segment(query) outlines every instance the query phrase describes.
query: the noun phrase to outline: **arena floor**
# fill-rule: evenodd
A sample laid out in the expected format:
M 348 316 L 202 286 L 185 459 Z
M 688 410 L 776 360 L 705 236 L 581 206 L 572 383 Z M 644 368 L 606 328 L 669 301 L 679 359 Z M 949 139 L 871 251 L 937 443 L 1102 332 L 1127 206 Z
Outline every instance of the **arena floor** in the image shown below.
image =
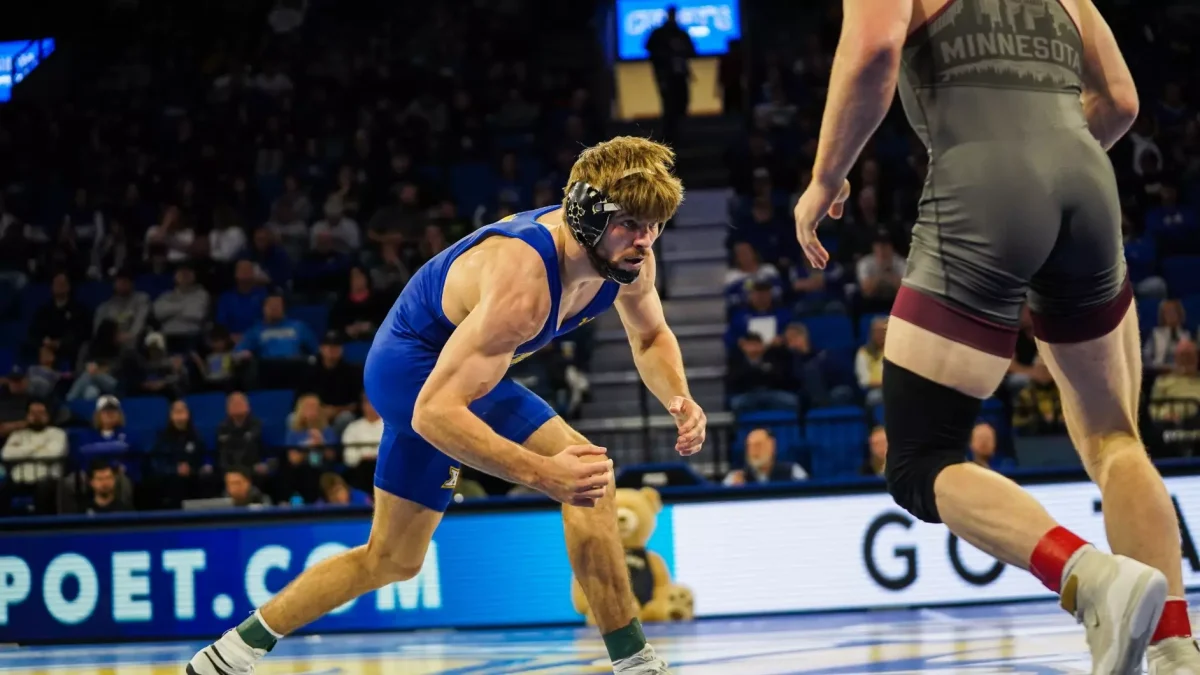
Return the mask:
M 1082 629 L 1054 604 L 1040 603 L 951 609 L 721 620 L 647 629 L 657 649 L 671 661 L 675 675 L 908 674 L 930 673 L 1047 675 L 1090 672 Z M 492 675 L 526 673 L 553 675 L 608 672 L 602 644 L 591 630 L 440 632 L 300 637 L 284 641 L 258 669 L 258 675 Z M 194 643 L 147 643 L 126 645 L 19 648 L 0 651 L 0 672 L 36 675 L 177 675 L 199 645 Z

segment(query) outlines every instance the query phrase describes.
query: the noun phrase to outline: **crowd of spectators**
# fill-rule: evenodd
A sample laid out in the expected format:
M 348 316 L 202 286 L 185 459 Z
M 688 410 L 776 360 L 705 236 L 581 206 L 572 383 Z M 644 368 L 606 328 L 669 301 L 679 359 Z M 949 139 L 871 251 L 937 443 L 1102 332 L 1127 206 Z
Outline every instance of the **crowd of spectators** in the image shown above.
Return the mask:
M 0 257 L 0 443 L 7 472 L 0 501 L 17 511 L 91 512 L 180 506 L 191 500 L 225 496 L 235 505 L 364 501 L 382 423 L 362 394 L 361 363 L 373 335 L 414 270 L 459 237 L 508 213 L 555 204 L 578 150 L 601 139 L 602 119 L 590 88 L 596 64 L 582 46 L 596 41 L 579 9 L 539 0 L 478 3 L 467 13 L 442 4 L 313 2 L 281 4 L 250 22 L 234 22 L 222 33 L 195 30 L 186 6 L 143 6 L 134 17 L 146 30 L 65 101 L 42 103 L 15 100 L 0 112 Z M 583 348 L 558 342 L 524 363 L 515 375 L 569 416 L 581 406 Z M 289 412 L 261 411 L 250 404 L 261 391 L 287 392 Z M 554 40 L 534 40 L 534 32 L 554 29 Z M 567 59 L 546 50 L 571 43 Z M 146 405 L 146 398 L 172 402 L 169 409 Z M 536 26 L 524 18 L 532 11 L 542 18 Z
M 907 248 L 929 161 L 925 148 L 910 130 L 898 101 L 863 152 L 850 177 L 853 195 L 842 220 L 823 222 L 818 236 L 834 258 L 825 270 L 811 269 L 798 247 L 790 213 L 810 179 L 840 17 L 834 2 L 810 15 L 807 32 L 789 31 L 776 47 L 751 59 L 745 133 L 727 153 L 730 182 L 737 194 L 732 201 L 726 300 L 729 312 L 727 389 L 732 410 L 740 415 L 768 410 L 796 411 L 801 419 L 812 410 L 849 405 L 865 409 L 866 425 L 875 427 L 861 449 L 871 473 L 879 473 L 887 446 L 881 411 L 882 348 L 887 328 L 886 316 L 905 272 Z M 1197 17 L 1164 7 L 1106 8 L 1139 86 L 1142 112 L 1129 134 L 1110 153 L 1120 187 L 1126 259 L 1135 288 L 1145 345 L 1146 394 L 1150 418 L 1174 428 L 1200 430 L 1200 391 L 1195 332 L 1200 315 L 1200 219 L 1200 78 L 1193 36 L 1197 34 Z M 1018 345 L 1007 378 L 994 397 L 1004 413 L 964 450 L 972 457 L 987 456 L 990 466 L 1011 465 L 1013 437 L 1065 433 L 1061 402 L 1049 370 L 1038 356 L 1027 309 L 1022 316 Z M 1169 451 L 1189 455 L 1198 450 L 1194 435 Z M 754 456 L 747 439 L 747 463 Z

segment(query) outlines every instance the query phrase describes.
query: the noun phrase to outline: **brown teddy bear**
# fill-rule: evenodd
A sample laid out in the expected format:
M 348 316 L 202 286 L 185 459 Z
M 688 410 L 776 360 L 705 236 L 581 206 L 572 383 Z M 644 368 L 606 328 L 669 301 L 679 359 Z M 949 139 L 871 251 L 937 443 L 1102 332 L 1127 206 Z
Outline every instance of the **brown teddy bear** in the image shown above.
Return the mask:
M 694 617 L 692 591 L 686 587 L 672 583 L 669 570 L 661 556 L 645 548 L 656 526 L 658 513 L 663 509 L 659 493 L 652 488 L 645 487 L 640 489 L 620 488 L 616 490 L 618 529 L 623 545 L 633 593 L 639 607 L 640 622 L 687 621 Z M 585 616 L 588 624 L 595 623 L 587 600 L 577 579 L 572 581 L 572 598 L 575 609 Z

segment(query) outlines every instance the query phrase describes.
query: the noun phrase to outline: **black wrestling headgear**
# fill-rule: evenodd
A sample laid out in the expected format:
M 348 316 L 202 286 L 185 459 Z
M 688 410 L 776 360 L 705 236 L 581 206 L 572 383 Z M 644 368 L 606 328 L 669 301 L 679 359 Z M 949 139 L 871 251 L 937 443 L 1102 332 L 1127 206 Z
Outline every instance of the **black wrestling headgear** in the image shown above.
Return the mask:
M 612 214 L 622 209 L 620 205 L 610 201 L 604 191 L 581 181 L 571 186 L 567 194 L 565 214 L 565 220 L 576 240 L 584 247 L 595 269 L 606 278 L 621 284 L 629 284 L 636 280 L 639 271 L 627 271 L 616 267 L 596 253 L 595 249 L 609 226 Z

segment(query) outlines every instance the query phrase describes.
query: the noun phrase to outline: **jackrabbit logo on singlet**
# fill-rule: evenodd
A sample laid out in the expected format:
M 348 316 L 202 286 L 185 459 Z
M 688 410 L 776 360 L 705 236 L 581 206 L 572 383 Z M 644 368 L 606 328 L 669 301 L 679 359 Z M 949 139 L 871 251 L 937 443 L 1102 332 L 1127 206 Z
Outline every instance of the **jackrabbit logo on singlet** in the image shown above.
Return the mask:
M 1057 0 L 950 0 L 949 4 L 920 31 L 915 34 L 909 46 L 912 71 L 924 86 L 967 85 L 1059 91 L 1081 88 L 1082 60 L 1082 41 L 1071 17 Z

